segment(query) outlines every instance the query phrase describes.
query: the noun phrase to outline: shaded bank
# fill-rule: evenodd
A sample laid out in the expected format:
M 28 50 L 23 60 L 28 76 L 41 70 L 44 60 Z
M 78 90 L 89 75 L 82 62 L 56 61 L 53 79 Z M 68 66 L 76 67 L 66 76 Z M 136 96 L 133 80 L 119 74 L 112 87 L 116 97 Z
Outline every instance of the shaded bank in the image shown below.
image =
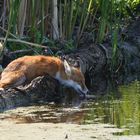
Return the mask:
M 135 21 L 121 33 L 118 48 L 117 58 L 117 62 L 115 68 L 112 73 L 111 67 L 112 61 L 112 54 L 113 50 L 112 49 L 109 41 L 106 41 L 105 43 L 98 46 L 94 45 L 93 42 L 89 41 L 92 38 L 88 37 L 83 39 L 81 43 L 81 48 L 75 52 L 65 55 L 61 56 L 64 57 L 68 60 L 71 65 L 77 66 L 81 66 L 81 70 L 85 75 L 87 85 L 89 89 L 95 93 L 98 91 L 104 91 L 106 87 L 107 82 L 101 79 L 104 77 L 109 77 L 115 81 L 116 79 L 116 84 L 122 83 L 126 81 L 128 82 L 135 79 L 139 79 L 139 77 L 133 75 L 140 72 L 140 17 Z M 63 87 L 57 81 L 52 78 L 48 76 L 39 77 L 32 81 L 28 88 L 22 88 L 22 92 L 18 90 L 10 89 L 5 92 L 1 92 L 0 97 L 0 111 L 1 111 L 19 106 L 23 106 L 40 101 L 40 100 L 53 101 L 58 102 L 62 100 L 62 99 L 67 100 L 67 96 L 71 95 L 78 100 L 78 95 L 74 90 Z M 133 76 L 128 77 L 128 73 Z

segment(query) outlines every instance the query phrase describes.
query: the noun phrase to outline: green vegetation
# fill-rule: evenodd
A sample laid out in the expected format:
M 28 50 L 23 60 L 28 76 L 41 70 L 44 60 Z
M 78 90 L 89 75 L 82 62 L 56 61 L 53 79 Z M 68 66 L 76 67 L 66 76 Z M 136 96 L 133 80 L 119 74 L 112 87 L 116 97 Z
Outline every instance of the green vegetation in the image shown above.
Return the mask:
M 9 38 L 12 39 L 18 39 L 23 40 L 34 43 L 40 44 L 44 43 L 52 47 L 56 46 L 55 42 L 59 40 L 65 47 L 62 49 L 68 49 L 72 47 L 72 49 L 76 47 L 80 47 L 79 44 L 81 38 L 84 32 L 92 33 L 95 43 L 103 43 L 109 36 L 112 42 L 113 52 L 113 66 L 116 58 L 117 49 L 118 35 L 119 31 L 129 19 L 134 17 L 138 12 L 137 8 L 140 3 L 140 0 L 56 0 L 22 0 L 1 0 L 1 7 L 2 11 L 1 18 L 1 32 L 4 33 L 0 36 L 6 39 L 1 38 L 1 40 L 4 40 L 6 47 L 10 45 L 6 45 Z M 19 41 L 18 46 L 23 46 L 22 42 Z M 13 42 L 11 45 L 15 46 Z M 27 47 L 28 44 L 25 43 Z
M 117 92 L 116 89 L 108 92 L 108 94 L 98 100 L 98 99 L 93 103 L 90 106 L 91 109 L 88 114 L 86 120 L 85 118 L 85 123 L 93 123 L 97 122 L 113 124 L 119 128 L 123 128 L 127 130 L 128 131 L 124 131 L 123 135 L 139 135 L 140 133 L 140 82 L 138 81 L 136 81 L 128 85 L 120 86 Z

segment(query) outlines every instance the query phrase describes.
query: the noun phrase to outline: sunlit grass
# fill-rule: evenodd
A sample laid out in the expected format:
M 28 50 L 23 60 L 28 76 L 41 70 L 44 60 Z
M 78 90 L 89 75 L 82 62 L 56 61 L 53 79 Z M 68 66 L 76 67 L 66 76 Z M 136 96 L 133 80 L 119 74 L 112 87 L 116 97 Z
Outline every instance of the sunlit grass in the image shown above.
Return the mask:
M 81 38 L 84 32 L 92 33 L 93 37 L 94 43 L 103 43 L 109 35 L 111 40 L 112 46 L 112 66 L 114 66 L 116 62 L 118 41 L 118 34 L 123 22 L 128 18 L 133 17 L 136 12 L 137 5 L 140 4 L 140 0 L 70 0 L 72 1 L 66 0 L 57 0 L 58 16 L 58 21 L 54 24 L 58 26 L 59 37 L 56 39 L 66 42 L 72 42 L 72 48 L 79 46 L 80 48 L 79 43 Z M 10 0 L 7 4 L 6 16 L 8 26 L 6 25 L 3 27 L 8 31 L 5 38 L 8 38 L 10 32 L 18 38 L 22 38 L 27 39 L 32 42 L 41 43 L 45 40 L 53 40 L 53 33 L 55 29 L 52 24 L 52 18 L 53 10 L 54 6 L 51 0 L 40 0 L 42 1 L 34 0 L 26 1 L 14 0 Z M 24 13 L 23 15 L 22 10 Z

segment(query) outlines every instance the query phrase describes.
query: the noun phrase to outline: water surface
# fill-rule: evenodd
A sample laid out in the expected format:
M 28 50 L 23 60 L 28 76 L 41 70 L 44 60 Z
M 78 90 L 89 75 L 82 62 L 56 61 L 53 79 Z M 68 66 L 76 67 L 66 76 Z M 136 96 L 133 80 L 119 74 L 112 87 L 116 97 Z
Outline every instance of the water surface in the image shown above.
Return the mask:
M 139 81 L 135 81 L 130 84 L 121 86 L 116 89 L 108 91 L 108 93 L 104 96 L 97 99 L 90 105 L 91 108 L 87 115 L 85 119 L 85 122 L 94 123 L 107 123 L 116 125 L 119 128 L 123 128 L 128 129 L 123 133 L 117 134 L 120 135 L 122 134 L 127 135 L 140 135 L 140 83 Z
M 140 83 L 139 81 L 135 81 L 130 84 L 126 85 L 120 86 L 117 88 L 108 88 L 107 93 L 104 95 L 99 96 L 95 99 L 90 101 L 85 101 L 81 107 L 82 108 L 76 107 L 64 107 L 63 105 L 59 106 L 54 104 L 41 105 L 26 107 L 22 107 L 12 110 L 4 112 L 6 113 L 0 114 L 0 119 L 3 120 L 8 120 L 13 121 L 17 123 L 36 123 L 43 122 L 48 123 L 52 122 L 53 123 L 65 123 L 86 124 L 94 124 L 98 123 L 111 124 L 115 125 L 118 128 L 124 128 L 127 130 L 125 131 L 120 133 L 116 133 L 116 135 L 140 135 Z

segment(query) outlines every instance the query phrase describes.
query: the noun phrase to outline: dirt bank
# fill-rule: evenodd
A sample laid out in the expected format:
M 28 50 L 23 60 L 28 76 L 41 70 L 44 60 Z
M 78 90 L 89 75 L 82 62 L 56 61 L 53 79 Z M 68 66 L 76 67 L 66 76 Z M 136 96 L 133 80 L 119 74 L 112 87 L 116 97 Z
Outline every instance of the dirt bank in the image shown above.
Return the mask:
M 0 121 L 0 139 L 3 140 L 32 140 L 30 139 L 39 140 L 62 140 L 66 139 L 73 140 L 91 140 L 95 139 L 100 140 L 112 140 L 113 138 L 112 134 L 111 133 L 115 132 L 119 132 L 123 130 L 112 128 L 112 126 L 100 124 L 94 124 L 84 125 L 72 124 L 58 123 L 60 124 L 46 123 L 41 123 L 23 124 L 16 124 L 12 122 L 6 121 Z
M 64 139 L 73 140 L 131 140 L 129 139 L 134 140 L 140 139 L 140 136 L 130 136 L 126 137 L 122 136 L 114 136 L 113 133 L 120 133 L 124 131 L 123 129 L 119 129 L 112 125 L 106 124 L 96 123 L 88 124 L 80 123 L 84 121 L 83 117 L 86 110 L 84 110 L 77 108 L 59 108 L 44 106 L 31 106 L 29 107 L 23 107 L 11 110 L 5 112 L 0 114 L 0 140 L 33 140 L 66 140 Z M 56 123 L 51 123 L 54 122 Z
M 3 140 L 32 140 L 30 139 L 37 140 L 66 140 L 64 139 L 73 140 L 139 140 L 140 138 L 140 136 L 113 136 L 112 133 L 119 132 L 123 131 L 122 130 L 114 128 L 114 127 L 110 125 L 100 124 L 92 124 L 86 125 L 70 124 L 60 123 L 56 124 L 50 123 L 42 123 L 22 124 L 16 124 L 12 122 L 6 121 L 0 121 L 0 139 Z

